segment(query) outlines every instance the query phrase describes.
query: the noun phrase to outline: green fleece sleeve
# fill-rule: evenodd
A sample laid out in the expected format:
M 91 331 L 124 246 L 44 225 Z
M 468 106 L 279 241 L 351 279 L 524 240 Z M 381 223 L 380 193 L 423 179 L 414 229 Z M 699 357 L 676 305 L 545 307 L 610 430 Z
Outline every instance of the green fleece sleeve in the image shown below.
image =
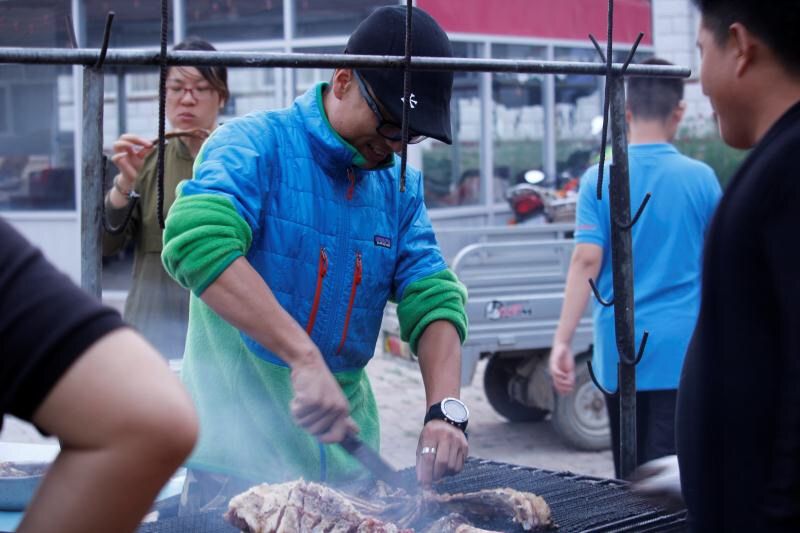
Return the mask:
M 181 196 L 179 186 L 179 196 L 171 208 L 165 224 L 162 262 L 167 272 L 181 285 L 199 296 L 235 259 L 246 254 L 252 242 L 252 230 L 226 197 L 208 194 Z
M 401 332 L 401 339 L 409 343 L 413 353 L 417 354 L 417 346 L 420 338 L 426 327 L 432 322 L 438 320 L 446 320 L 452 323 L 458 333 L 462 343 L 466 340 L 468 328 L 468 321 L 465 309 L 465 304 L 467 300 L 467 290 L 451 270 L 447 269 L 411 283 L 406 288 L 397 309 Z

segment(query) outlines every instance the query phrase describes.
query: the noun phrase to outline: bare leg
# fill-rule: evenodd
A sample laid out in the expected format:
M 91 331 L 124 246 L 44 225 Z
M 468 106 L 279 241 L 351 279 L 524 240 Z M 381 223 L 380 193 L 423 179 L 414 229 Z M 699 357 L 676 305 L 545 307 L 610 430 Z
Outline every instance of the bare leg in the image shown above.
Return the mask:
M 33 416 L 34 421 L 45 430 L 59 437 L 62 449 L 30 505 L 18 532 L 59 533 L 120 532 L 133 531 L 164 484 L 191 451 L 197 436 L 197 419 L 190 400 L 161 357 L 143 338 L 131 330 L 123 329 L 111 333 L 90 347 L 59 381 Z

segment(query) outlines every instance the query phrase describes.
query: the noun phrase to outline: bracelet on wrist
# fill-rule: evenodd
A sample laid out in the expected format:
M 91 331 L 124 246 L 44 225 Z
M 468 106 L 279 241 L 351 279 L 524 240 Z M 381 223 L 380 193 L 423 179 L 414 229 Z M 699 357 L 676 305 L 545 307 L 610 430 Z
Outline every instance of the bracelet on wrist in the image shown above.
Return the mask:
M 138 197 L 138 195 L 133 188 L 126 190 L 121 187 L 118 180 L 119 175 L 116 175 L 113 181 L 113 188 L 117 190 L 118 193 L 127 198 L 133 198 Z

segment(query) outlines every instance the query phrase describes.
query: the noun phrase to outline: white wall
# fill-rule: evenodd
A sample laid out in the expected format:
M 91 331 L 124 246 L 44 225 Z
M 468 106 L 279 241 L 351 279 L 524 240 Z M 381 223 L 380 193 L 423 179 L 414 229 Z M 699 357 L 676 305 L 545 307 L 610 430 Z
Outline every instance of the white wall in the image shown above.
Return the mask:
M 699 81 L 700 56 L 696 46 L 696 37 L 700 16 L 690 0 L 656 0 L 652 1 L 653 17 L 654 47 L 657 56 L 681 66 L 688 67 L 693 71 L 686 85 L 685 98 L 688 107 L 683 126 L 694 130 L 697 134 L 715 126 L 711 120 L 712 110 L 707 98 L 702 93 Z
M 11 212 L 3 212 L 2 217 L 13 226 L 31 242 L 41 249 L 46 258 L 62 271 L 68 275 L 76 284 L 80 284 L 80 221 L 79 214 L 75 212 L 52 213 L 42 212 L 23 213 Z

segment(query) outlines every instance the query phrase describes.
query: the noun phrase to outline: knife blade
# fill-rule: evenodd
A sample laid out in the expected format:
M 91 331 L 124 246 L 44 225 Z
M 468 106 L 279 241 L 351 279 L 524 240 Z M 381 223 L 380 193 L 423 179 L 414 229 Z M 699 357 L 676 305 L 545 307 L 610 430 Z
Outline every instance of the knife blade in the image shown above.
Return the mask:
M 359 438 L 353 435 L 348 435 L 340 444 L 348 453 L 358 461 L 376 478 L 384 482 L 393 487 L 409 490 L 407 481 L 404 477 L 384 460 L 377 452 L 367 445 Z

